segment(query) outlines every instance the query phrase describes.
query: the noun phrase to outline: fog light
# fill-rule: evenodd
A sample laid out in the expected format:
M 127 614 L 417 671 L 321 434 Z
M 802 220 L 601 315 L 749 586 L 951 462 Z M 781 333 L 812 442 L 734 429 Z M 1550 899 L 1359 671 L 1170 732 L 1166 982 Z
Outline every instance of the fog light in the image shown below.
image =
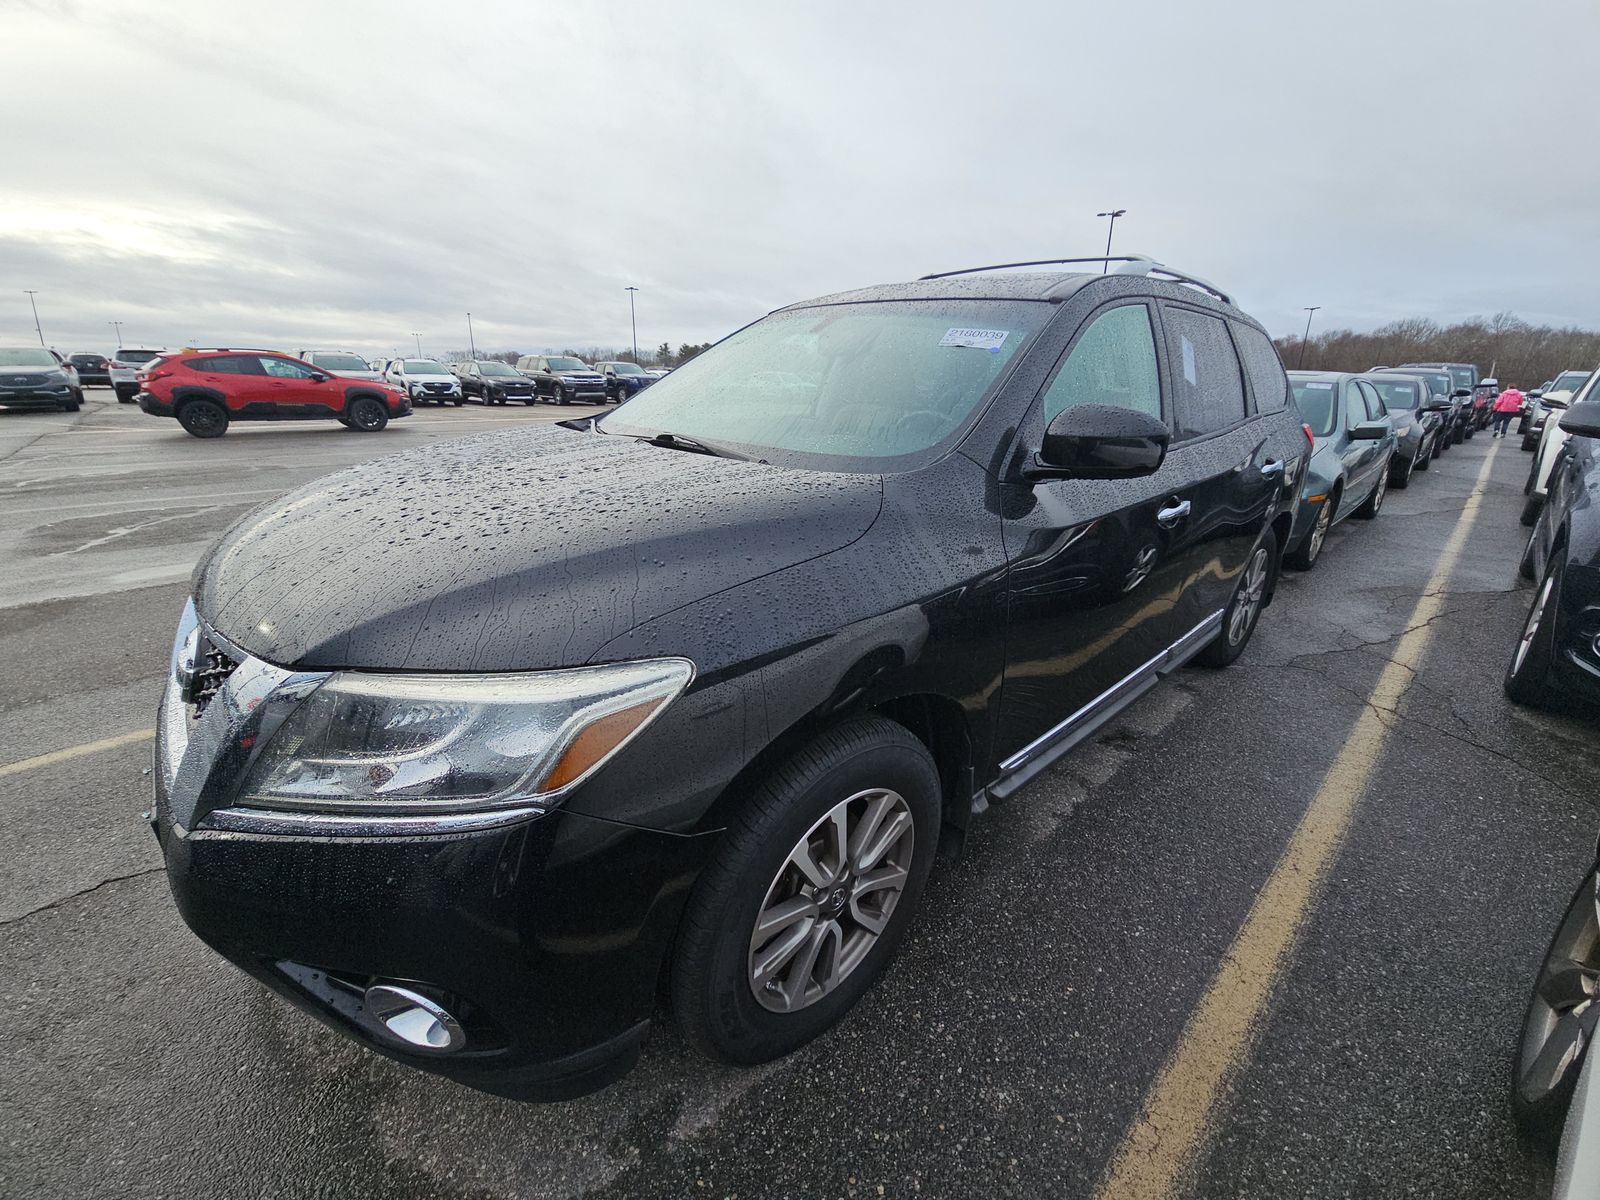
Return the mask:
M 466 1036 L 458 1022 L 445 1010 L 429 998 L 407 988 L 395 985 L 381 984 L 367 988 L 364 997 L 366 1022 L 376 1033 L 412 1051 L 442 1054 L 458 1051 L 465 1046 Z

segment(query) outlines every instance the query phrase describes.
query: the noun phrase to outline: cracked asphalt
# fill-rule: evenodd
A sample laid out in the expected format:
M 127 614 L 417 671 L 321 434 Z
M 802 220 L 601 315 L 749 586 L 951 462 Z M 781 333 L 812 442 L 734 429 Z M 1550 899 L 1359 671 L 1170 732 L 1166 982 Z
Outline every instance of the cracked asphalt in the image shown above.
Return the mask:
M 206 543 L 250 505 L 356 459 L 459 432 L 566 415 L 553 409 L 428 411 L 371 438 L 324 426 L 244 428 L 203 444 L 96 393 L 77 416 L 0 413 L 0 927 L 0 991 L 8 1034 L 0 1065 L 0 1196 L 674 1197 L 1085 1196 L 1093 1189 L 1388 661 L 1487 453 L 1496 448 L 1490 486 L 1414 680 L 1385 720 L 1390 739 L 1344 845 L 1188 1183 L 1194 1195 L 1536 1197 L 1549 1192 L 1551 1169 L 1516 1137 L 1504 1101 L 1512 1042 L 1544 943 L 1595 846 L 1600 734 L 1591 715 L 1543 715 L 1509 705 L 1498 683 L 1528 599 L 1515 577 L 1524 459 L 1513 441 L 1456 446 L 1369 522 L 1340 524 L 1315 572 L 1286 576 L 1245 657 L 1226 672 L 1183 671 L 1023 794 L 982 818 L 961 861 L 939 865 L 904 955 L 838 1031 L 783 1061 L 750 1071 L 698 1060 L 662 1020 L 636 1073 L 603 1093 L 559 1106 L 522 1106 L 461 1089 L 370 1055 L 288 1008 L 204 948 L 178 920 L 140 813 L 148 798 L 148 742 L 135 741 L 6 773 L 6 765 L 149 728 L 189 567 Z

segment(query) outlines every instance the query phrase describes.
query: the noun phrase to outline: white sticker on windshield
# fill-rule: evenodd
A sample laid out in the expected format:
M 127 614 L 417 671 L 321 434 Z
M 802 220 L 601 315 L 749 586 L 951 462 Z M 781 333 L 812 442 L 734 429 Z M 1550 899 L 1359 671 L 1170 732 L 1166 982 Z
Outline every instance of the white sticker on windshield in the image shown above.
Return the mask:
M 1331 390 L 1334 385 L 1330 382 L 1309 382 L 1301 385 L 1309 390 Z
M 1194 343 L 1186 336 L 1182 336 L 1181 341 L 1184 377 L 1192 385 L 1197 385 L 1196 353 Z
M 985 349 L 993 353 L 998 352 L 1010 331 L 966 328 L 953 328 L 948 330 L 938 344 L 944 346 Z

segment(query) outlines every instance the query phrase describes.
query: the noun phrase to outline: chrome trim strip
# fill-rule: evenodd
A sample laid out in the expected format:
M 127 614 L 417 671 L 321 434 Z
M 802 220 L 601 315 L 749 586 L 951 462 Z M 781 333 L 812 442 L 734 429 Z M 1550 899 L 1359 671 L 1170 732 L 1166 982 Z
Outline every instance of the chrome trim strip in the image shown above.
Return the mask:
M 275 811 L 245 807 L 220 808 L 207 813 L 191 836 L 219 833 L 334 838 L 416 836 L 479 832 L 502 827 L 545 815 L 546 809 L 537 805 L 469 813 L 403 815 L 387 814 L 370 816 L 303 812 Z
M 1075 725 L 1121 693 L 1153 672 L 1158 672 L 1177 655 L 1196 640 L 1220 627 L 1225 609 L 1212 614 L 1167 648 L 1088 702 L 1062 721 L 1000 763 L 1001 772 L 1010 772 L 1026 764 L 1039 751 L 1058 739 Z

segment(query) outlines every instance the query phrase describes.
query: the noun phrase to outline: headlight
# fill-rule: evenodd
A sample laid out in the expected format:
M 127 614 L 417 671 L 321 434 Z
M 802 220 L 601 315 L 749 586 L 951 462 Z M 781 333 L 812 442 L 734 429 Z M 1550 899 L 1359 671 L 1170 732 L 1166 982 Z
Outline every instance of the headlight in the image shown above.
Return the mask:
M 516 674 L 388 675 L 339 672 L 332 675 L 291 713 L 254 762 L 235 803 L 250 807 L 372 814 L 474 810 L 551 803 L 586 779 L 643 730 L 692 681 L 693 667 L 689 660 L 672 658 L 603 666 Z

